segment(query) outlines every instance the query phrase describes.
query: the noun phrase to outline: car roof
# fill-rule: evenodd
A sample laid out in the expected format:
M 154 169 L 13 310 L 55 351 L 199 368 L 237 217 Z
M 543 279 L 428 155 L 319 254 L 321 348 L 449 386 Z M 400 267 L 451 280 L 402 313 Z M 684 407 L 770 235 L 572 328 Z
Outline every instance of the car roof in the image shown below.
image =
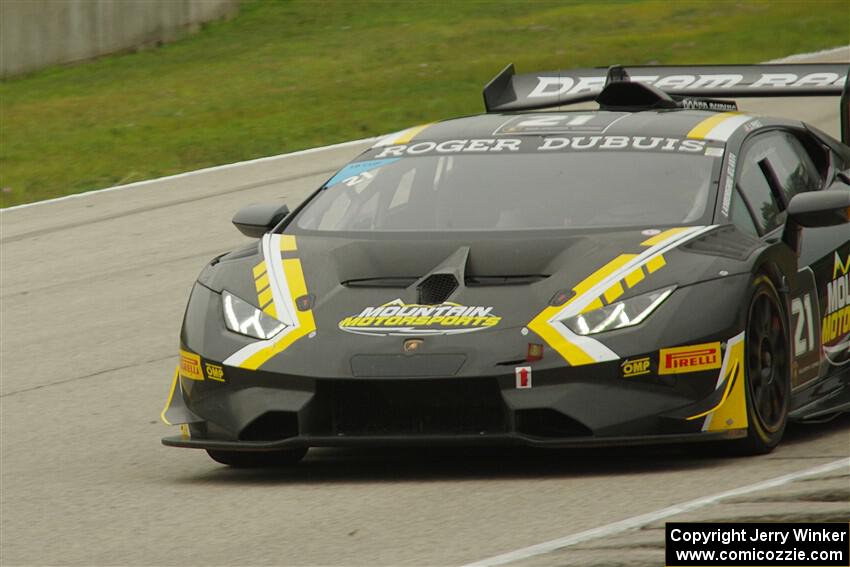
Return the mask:
M 744 112 L 722 112 L 698 110 L 644 110 L 640 111 L 572 110 L 562 111 L 519 112 L 515 113 L 493 113 L 461 117 L 415 127 L 385 137 L 378 145 L 396 144 L 413 141 L 443 141 L 457 139 L 477 139 L 494 137 L 539 135 L 546 136 L 564 135 L 647 136 L 706 139 L 718 142 L 726 142 L 739 127 L 758 118 L 758 127 L 771 120 Z

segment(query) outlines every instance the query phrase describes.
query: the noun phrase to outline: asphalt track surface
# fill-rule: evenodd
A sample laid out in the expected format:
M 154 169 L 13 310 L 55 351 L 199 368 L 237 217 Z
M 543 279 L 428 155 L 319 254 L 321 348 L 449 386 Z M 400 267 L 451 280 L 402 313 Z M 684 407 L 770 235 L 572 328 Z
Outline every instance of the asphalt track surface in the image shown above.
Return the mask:
M 501 559 L 515 565 L 658 565 L 663 563 L 663 519 L 639 523 L 630 530 L 608 529 L 623 520 L 850 457 L 850 415 L 822 425 L 791 426 L 783 445 L 769 456 L 723 459 L 710 452 L 679 447 L 584 451 L 472 450 L 313 450 L 297 468 L 259 471 L 232 470 L 210 461 L 203 452 L 162 447 L 159 438 L 172 432 L 158 420 L 175 363 L 180 318 L 194 278 L 211 256 L 247 241 L 229 224 L 232 213 L 247 203 L 282 200 L 294 205 L 368 143 L 356 143 L 162 180 L 132 188 L 5 211 L 0 215 L 1 275 L 0 482 L 0 564 L 5 565 L 263 565 L 462 565 L 601 527 L 603 535 L 566 546 L 559 544 Z M 706 505 L 672 517 L 676 519 L 847 520 L 850 516 L 850 467 L 842 462 L 832 470 Z M 801 118 L 837 135 L 837 99 L 747 101 L 742 108 Z M 850 62 L 850 48 L 827 58 Z

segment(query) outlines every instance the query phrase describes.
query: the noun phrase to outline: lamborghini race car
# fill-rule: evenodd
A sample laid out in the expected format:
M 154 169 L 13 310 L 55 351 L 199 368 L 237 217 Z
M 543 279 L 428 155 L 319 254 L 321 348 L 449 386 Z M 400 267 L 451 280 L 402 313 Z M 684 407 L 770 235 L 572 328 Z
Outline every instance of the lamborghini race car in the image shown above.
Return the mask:
M 325 182 L 294 211 L 280 204 L 250 206 L 236 213 L 234 224 L 256 242 L 211 260 L 191 291 L 181 332 L 179 360 L 162 420 L 180 426 L 180 434 L 162 439 L 165 445 L 205 449 L 215 461 L 238 466 L 297 462 L 313 446 L 513 444 L 556 447 L 721 440 L 743 452 L 766 453 L 779 442 L 788 421 L 821 418 L 850 409 L 850 97 L 846 64 L 688 67 L 618 67 L 517 75 L 510 65 L 484 88 L 487 113 L 410 128 L 379 141 Z M 807 96 L 841 95 L 842 143 L 805 123 L 738 112 L 734 99 L 749 96 Z M 566 104 L 597 101 L 599 110 L 568 110 Z

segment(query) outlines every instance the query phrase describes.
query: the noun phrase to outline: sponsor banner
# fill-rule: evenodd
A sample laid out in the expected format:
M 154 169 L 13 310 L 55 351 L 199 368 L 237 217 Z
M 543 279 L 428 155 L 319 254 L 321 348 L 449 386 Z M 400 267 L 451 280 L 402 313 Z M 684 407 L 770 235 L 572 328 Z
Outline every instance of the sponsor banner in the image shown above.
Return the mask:
M 702 344 L 672 348 L 661 349 L 659 355 L 659 374 L 671 374 L 695 372 L 720 368 L 721 362 L 720 342 Z
M 378 336 L 445 335 L 467 333 L 491 328 L 499 324 L 501 317 L 496 315 L 492 306 L 467 306 L 454 303 L 444 303 L 436 305 L 405 304 L 400 298 L 379 306 L 365 308 L 360 312 L 346 317 L 337 324 L 341 330 L 357 334 Z
M 188 379 L 202 381 L 204 378 L 201 368 L 201 363 L 200 356 L 194 353 L 182 350 L 180 350 L 179 353 L 180 360 L 179 367 L 179 373 L 181 377 Z
M 684 137 L 614 135 L 587 135 L 536 136 L 532 137 L 462 138 L 440 141 L 424 141 L 380 147 L 372 150 L 365 155 L 366 161 L 356 162 L 349 167 L 362 163 L 367 165 L 362 175 L 368 174 L 373 170 L 386 164 L 389 159 L 411 156 L 436 155 L 458 155 L 528 153 L 580 152 L 593 151 L 621 151 L 701 154 L 713 156 L 722 155 L 723 144 L 703 139 L 691 139 Z M 357 175 L 349 171 L 344 170 L 332 178 L 328 185 Z
M 668 522 L 665 528 L 665 566 L 671 567 L 725 566 L 754 567 L 796 566 L 801 567 L 834 567 L 850 565 L 850 524 L 846 523 L 690 523 Z
M 786 68 L 781 72 L 759 73 L 755 75 L 730 72 L 694 74 L 690 73 L 672 74 L 650 74 L 644 75 L 630 74 L 629 80 L 649 85 L 668 92 L 695 92 L 712 91 L 722 95 L 724 90 L 733 91 L 749 90 L 766 93 L 774 90 L 789 89 L 787 90 L 825 89 L 832 87 L 841 87 L 846 77 L 844 73 L 828 72 L 792 73 Z M 600 91 L 605 86 L 606 76 L 538 76 L 536 85 L 526 96 L 530 99 L 562 97 Z
M 833 276 L 831 281 L 827 283 L 826 296 L 827 301 L 824 315 L 822 321 L 822 344 L 825 357 L 832 364 L 837 366 L 850 363 L 850 252 L 843 260 L 837 250 L 834 254 Z

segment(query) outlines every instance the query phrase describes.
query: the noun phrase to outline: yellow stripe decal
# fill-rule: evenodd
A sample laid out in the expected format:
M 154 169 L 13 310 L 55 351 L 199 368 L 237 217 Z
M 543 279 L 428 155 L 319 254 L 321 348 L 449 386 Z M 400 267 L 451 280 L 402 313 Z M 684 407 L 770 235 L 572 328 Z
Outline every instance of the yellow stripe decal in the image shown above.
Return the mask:
M 259 306 L 263 308 L 272 301 L 273 297 L 271 288 L 267 288 L 258 294 L 258 298 Z
M 739 375 L 730 386 L 730 390 L 724 401 L 706 417 L 706 422 L 703 426 L 704 431 L 717 431 L 746 428 L 748 425 L 746 405 L 746 379 L 744 370 L 745 354 L 743 332 L 738 338 L 727 342 L 726 366 L 739 369 Z
M 600 298 L 596 298 L 590 303 L 582 309 L 581 313 L 585 313 L 597 309 L 601 308 L 604 306 Z
M 573 288 L 575 292 L 575 297 L 582 295 L 610 275 L 615 271 L 634 259 L 638 255 L 632 254 L 622 254 L 609 262 L 604 266 L 594 272 Z
M 557 314 L 561 309 L 560 307 L 552 307 L 550 306 L 540 313 L 527 327 L 538 334 L 547 344 L 561 355 L 566 361 L 575 366 L 598 362 L 580 348 L 568 341 L 556 331 L 552 327 L 548 322 L 549 319 Z
M 296 237 L 292 235 L 282 235 L 280 241 L 280 247 L 281 251 L 297 251 Z
M 269 278 L 267 273 L 266 272 L 255 281 L 256 288 L 258 292 L 264 289 L 269 286 Z
M 564 317 L 577 315 L 598 309 L 619 299 L 625 292 L 625 287 L 632 288 L 652 273 L 664 267 L 667 263 L 661 252 L 712 228 L 713 227 L 682 227 L 669 229 L 645 240 L 641 245 L 650 247 L 640 254 L 621 254 L 599 268 L 573 287 L 574 296 L 563 305 L 546 307 L 526 326 L 538 335 L 572 366 L 615 360 L 618 355 L 604 344 L 590 336 L 577 334 L 565 327 L 559 320 Z
M 315 330 L 315 321 L 311 310 L 302 311 L 298 310 L 296 314 L 298 321 L 298 326 L 287 333 L 277 342 L 255 353 L 245 360 L 240 366 L 247 369 L 255 370 L 274 356 L 287 348 L 299 339 Z M 284 259 L 283 264 L 284 273 L 290 290 L 290 295 L 294 305 L 297 298 L 307 294 L 307 288 L 300 260 L 296 259 Z
M 698 124 L 688 132 L 687 137 L 689 138 L 702 139 L 715 127 L 726 120 L 736 116 L 740 113 L 734 112 L 725 112 L 709 117 Z
M 605 291 L 604 296 L 607 303 L 610 303 L 614 301 L 624 293 L 624 290 L 620 282 L 616 283 Z
M 392 141 L 392 144 L 404 144 L 410 142 L 414 137 L 433 124 L 433 122 L 410 128 L 401 132 L 399 137 L 398 137 Z
M 170 406 L 177 387 L 178 387 L 179 373 L 179 365 L 175 369 L 173 379 L 165 405 L 160 415 L 161 420 L 167 425 L 174 425 L 170 423 L 166 417 L 166 413 Z
M 725 389 L 720 401 L 712 408 L 703 412 L 687 418 L 688 421 L 703 417 L 716 410 L 726 402 L 734 382 L 739 378 L 737 375 L 739 368 L 739 361 L 735 361 L 733 368 L 726 378 L 726 384 Z
M 647 271 L 651 274 L 660 269 L 666 265 L 666 261 L 663 255 L 659 255 L 650 259 L 646 264 Z
M 253 275 L 255 280 L 267 271 L 266 270 L 265 261 L 262 261 L 253 268 Z
M 277 318 L 277 311 L 275 306 L 274 303 L 272 303 L 262 309 L 264 313 L 270 316 L 270 317 Z
M 528 328 L 536 333 L 568 362 L 574 366 L 598 362 L 594 358 L 578 346 L 570 342 L 559 333 L 550 325 L 549 320 L 558 314 L 565 306 L 549 306 L 540 313 L 529 323 Z M 623 254 L 615 258 L 583 280 L 573 288 L 575 294 L 568 304 L 588 291 L 600 282 L 636 257 L 636 254 Z M 587 311 L 602 307 L 601 299 L 597 298 L 582 311 Z
M 666 230 L 642 242 L 641 245 L 646 247 L 653 246 L 662 242 L 671 237 L 684 231 L 688 227 L 680 227 Z
M 633 287 L 643 280 L 645 276 L 644 277 L 643 269 L 640 267 L 626 275 L 625 281 L 629 288 Z

